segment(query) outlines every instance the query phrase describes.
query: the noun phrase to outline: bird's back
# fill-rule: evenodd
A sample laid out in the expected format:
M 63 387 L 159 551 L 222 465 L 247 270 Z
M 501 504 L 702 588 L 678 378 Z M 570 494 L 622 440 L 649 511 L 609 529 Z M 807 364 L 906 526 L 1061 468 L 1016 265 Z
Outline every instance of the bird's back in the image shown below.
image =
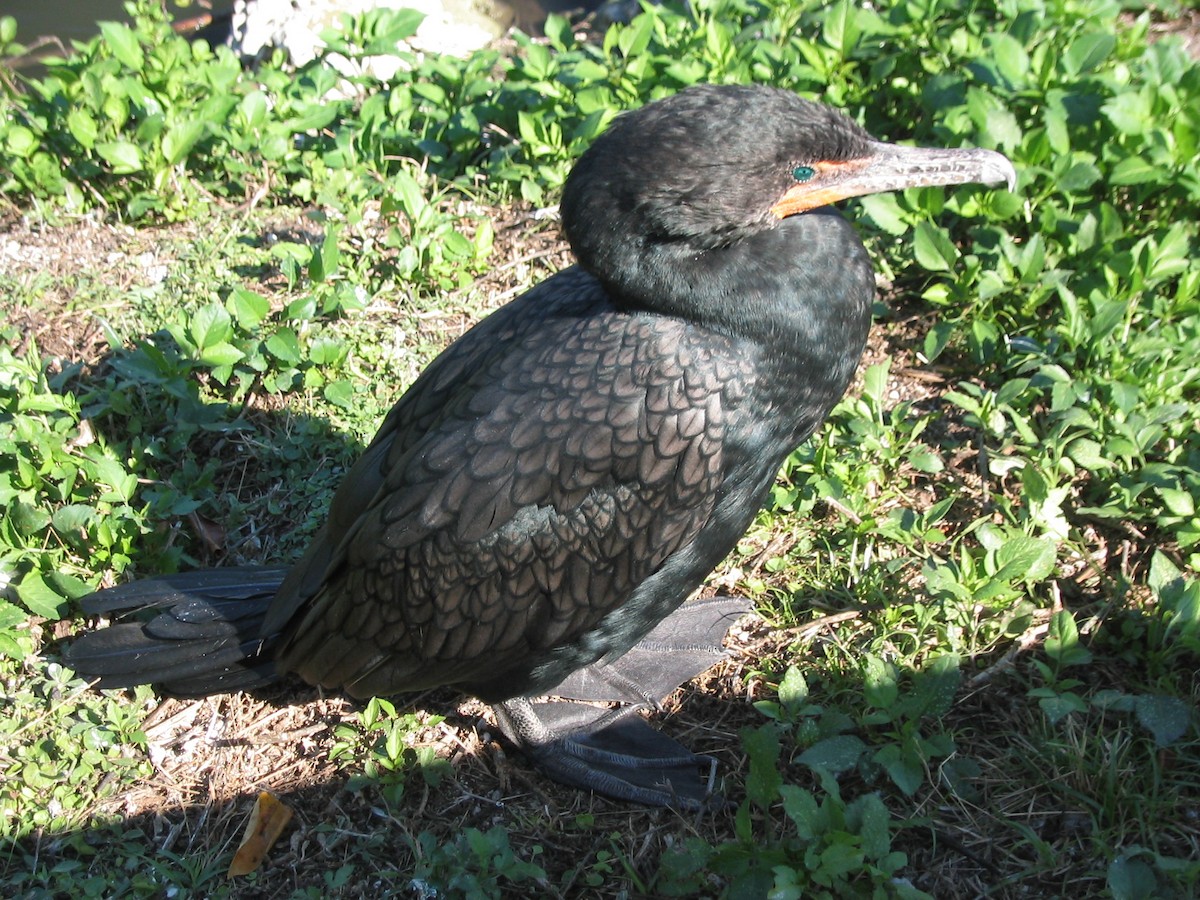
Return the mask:
M 433 363 L 401 400 L 335 500 L 327 528 L 281 590 L 267 628 L 281 627 L 286 638 L 276 655 L 282 667 L 311 681 L 366 696 L 454 683 L 488 700 L 549 687 L 571 670 L 604 655 L 624 650 L 688 595 L 738 538 L 759 500 L 722 510 L 728 480 L 762 479 L 762 464 L 740 444 L 739 425 L 756 417 L 744 407 L 754 394 L 755 361 L 740 342 L 670 317 L 615 309 L 592 276 L 570 268 L 487 319 Z

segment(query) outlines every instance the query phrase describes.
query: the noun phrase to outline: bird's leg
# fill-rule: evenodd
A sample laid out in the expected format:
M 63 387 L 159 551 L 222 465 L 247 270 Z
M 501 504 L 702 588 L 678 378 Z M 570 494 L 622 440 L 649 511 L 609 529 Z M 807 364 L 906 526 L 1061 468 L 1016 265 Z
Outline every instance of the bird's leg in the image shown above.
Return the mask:
M 611 798 L 653 806 L 671 806 L 683 809 L 704 809 L 712 804 L 716 760 L 711 757 L 693 754 L 676 741 L 659 733 L 634 713 L 637 707 L 603 710 L 578 704 L 573 705 L 597 714 L 591 722 L 575 730 L 563 732 L 548 725 L 528 698 L 517 697 L 493 706 L 500 729 L 508 739 L 526 753 L 540 770 L 559 782 L 594 791 Z
M 727 656 L 722 643 L 731 626 L 752 607 L 744 598 L 717 596 L 687 602 L 671 613 L 626 653 L 612 661 L 601 660 L 570 675 L 546 693 L 575 700 L 620 701 L 656 706 L 677 688 Z
M 612 710 L 570 701 L 534 703 L 521 696 L 494 706 L 500 730 L 544 771 L 556 780 L 622 800 L 656 806 L 699 809 L 713 805 L 714 758 L 696 754 L 648 725 L 635 711 L 645 706 L 656 706 L 677 687 L 726 656 L 720 642 L 734 621 L 749 609 L 745 600 L 719 597 L 683 604 L 629 651 L 612 662 L 599 662 L 573 674 L 551 691 L 555 695 L 581 700 L 619 701 L 628 704 Z

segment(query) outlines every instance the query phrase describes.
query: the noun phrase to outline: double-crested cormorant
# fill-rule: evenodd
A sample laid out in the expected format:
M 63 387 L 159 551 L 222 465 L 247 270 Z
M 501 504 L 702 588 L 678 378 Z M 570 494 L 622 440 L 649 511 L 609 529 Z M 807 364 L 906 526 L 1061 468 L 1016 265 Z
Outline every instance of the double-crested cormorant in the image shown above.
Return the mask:
M 198 694 L 253 687 L 286 673 L 360 698 L 451 685 L 494 704 L 502 730 L 554 778 L 646 803 L 702 804 L 707 792 L 693 756 L 634 717 L 578 704 L 532 704 L 539 694 L 644 701 L 664 695 L 711 660 L 733 607 L 718 601 L 682 604 L 748 527 L 786 456 L 815 430 L 846 389 L 864 347 L 874 291 L 873 271 L 856 233 L 829 204 L 851 196 L 921 185 L 1014 182 L 1012 165 L 990 150 L 918 150 L 877 142 L 840 112 L 768 87 L 698 86 L 619 117 L 574 166 L 560 202 L 565 231 L 578 262 L 488 317 L 444 351 L 400 399 L 334 496 L 327 521 L 295 567 L 197 572 L 139 582 L 94 594 L 83 603 L 90 614 L 143 614 L 78 639 L 67 654 L 72 667 L 108 687 L 152 682 L 169 693 Z

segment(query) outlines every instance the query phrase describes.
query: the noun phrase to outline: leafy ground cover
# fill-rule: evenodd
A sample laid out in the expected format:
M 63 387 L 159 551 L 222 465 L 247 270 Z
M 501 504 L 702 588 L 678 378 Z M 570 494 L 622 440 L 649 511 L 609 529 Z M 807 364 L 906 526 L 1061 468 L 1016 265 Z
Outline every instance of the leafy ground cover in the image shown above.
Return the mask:
M 1195 21 L 1195 12 L 1076 2 L 927 0 L 877 4 L 729 0 L 648 12 L 586 44 L 566 22 L 465 61 L 416 57 L 387 85 L 342 74 L 322 58 L 292 74 L 278 58 L 247 72 L 230 55 L 176 39 L 154 6 L 139 5 L 135 28 L 113 25 L 35 80 L 0 72 L 0 187 L 7 205 L 0 240 L 0 680 L 0 878 L 11 895 L 458 896 L 1194 896 L 1200 879 L 1200 680 L 1200 268 L 1196 268 L 1200 71 L 1174 31 Z M 479 316 L 569 261 L 549 210 L 572 160 L 619 110 L 699 81 L 771 82 L 843 107 L 883 138 L 996 147 L 1021 172 L 1017 192 L 915 190 L 849 204 L 881 275 L 881 302 L 859 385 L 780 475 L 771 506 L 705 588 L 752 595 L 761 615 L 734 633 L 731 659 L 678 694 L 660 724 L 684 743 L 718 758 L 731 808 L 696 819 L 624 807 L 545 784 L 495 742 L 477 703 L 446 694 L 359 706 L 299 688 L 184 703 L 137 692 L 97 695 L 59 663 L 59 642 L 82 627 L 74 601 L 96 585 L 182 567 L 286 560 L 298 552 L 344 467 L 422 364 Z M 232 882 L 223 875 L 257 790 L 277 791 L 299 814 L 260 872 Z M 390 47 L 414 20 L 382 14 L 352 25 L 333 45 L 349 59 Z M 0 18 L 0 55 L 12 54 L 13 24 Z

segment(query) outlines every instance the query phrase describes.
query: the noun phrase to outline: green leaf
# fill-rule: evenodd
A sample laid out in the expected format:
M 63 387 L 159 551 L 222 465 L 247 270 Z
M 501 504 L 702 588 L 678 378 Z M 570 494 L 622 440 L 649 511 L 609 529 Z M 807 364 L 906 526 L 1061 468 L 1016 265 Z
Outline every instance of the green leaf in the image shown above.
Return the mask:
M 326 400 L 334 405 L 344 409 L 349 409 L 353 408 L 354 392 L 353 384 L 348 380 L 342 379 L 328 384 L 323 388 L 323 395 Z
M 880 193 L 861 197 L 858 202 L 868 217 L 883 231 L 894 236 L 901 236 L 909 230 L 909 224 L 896 196 L 892 193 Z
M 802 840 L 811 841 L 817 838 L 825 829 L 822 821 L 823 817 L 821 810 L 812 793 L 795 785 L 785 784 L 779 788 L 779 793 L 782 798 L 785 813 L 796 827 L 797 833 Z
M 914 688 L 912 694 L 916 709 L 921 715 L 942 716 L 950 709 L 961 682 L 960 660 L 956 654 L 944 654 L 930 660 L 919 673 L 914 676 Z
M 906 796 L 913 796 L 925 781 L 925 765 L 911 753 L 906 753 L 900 745 L 892 743 L 886 745 L 874 754 L 873 761 L 884 769 L 895 784 Z
M 1158 491 L 1167 509 L 1173 516 L 1192 517 L 1196 514 L 1195 498 L 1187 491 L 1163 487 L 1159 487 Z
M 15 605 L 4 600 L 0 600 L 0 630 L 8 629 L 27 620 L 27 613 Z
M 789 666 L 779 686 L 778 692 L 779 702 L 791 710 L 797 708 L 807 700 L 809 691 L 805 678 L 799 668 L 795 666 Z
M 652 15 L 642 14 L 636 17 L 631 24 L 620 29 L 617 44 L 622 56 L 628 59 L 639 56 L 644 53 L 651 40 L 656 20 Z
M 782 778 L 777 767 L 780 751 L 780 743 L 777 731 L 772 726 L 765 726 L 755 729 L 743 728 L 740 734 L 749 760 L 749 770 L 746 780 L 746 789 L 748 800 L 763 809 L 769 808 L 778 797 Z
M 261 323 L 270 312 L 270 302 L 260 294 L 237 285 L 231 292 L 226 304 L 227 309 L 237 321 L 238 325 L 244 330 L 251 330 Z
M 109 164 L 115 174 L 130 174 L 141 170 L 142 166 L 141 155 L 137 146 L 130 142 L 121 140 L 96 143 L 95 148 L 97 154 Z
M 891 850 L 890 829 L 891 816 L 878 794 L 871 793 L 860 796 L 847 807 L 847 823 L 860 837 L 863 851 L 869 859 L 881 859 Z
M 404 214 L 409 221 L 415 223 L 418 217 L 428 204 L 418 183 L 407 171 L 402 170 L 395 173 L 389 181 L 389 187 L 391 191 L 383 201 L 381 209 L 384 214 L 398 210 Z
M 188 332 L 196 348 L 201 351 L 227 341 L 232 337 L 231 317 L 221 305 L 215 302 L 206 305 L 193 314 L 188 326 Z
M 1102 175 L 1097 167 L 1091 163 L 1082 161 L 1074 164 L 1056 180 L 1058 188 L 1066 193 L 1080 194 L 1086 191 L 1094 184 L 1101 179 Z
M 39 141 L 33 132 L 24 126 L 13 125 L 6 130 L 5 143 L 10 152 L 20 158 L 26 158 L 32 155 L 39 146 Z
M 1105 61 L 1116 46 L 1116 39 L 1113 34 L 1102 32 L 1094 32 L 1080 35 L 1067 49 L 1062 59 L 1067 72 L 1073 76 L 1093 71 Z
M 859 9 L 857 5 L 846 0 L 840 0 L 831 7 L 826 7 L 821 18 L 823 35 L 827 44 L 845 57 L 849 56 L 856 46 L 861 35 L 861 29 L 858 22 Z
M 1048 696 L 1041 697 L 1038 702 L 1039 706 L 1053 725 L 1072 713 L 1081 713 L 1087 710 L 1087 703 L 1076 694 L 1069 692 L 1059 694 L 1051 692 Z
M 908 452 L 906 458 L 909 464 L 914 470 L 927 474 L 935 474 L 944 470 L 945 466 L 940 456 L 924 445 L 919 445 Z
M 18 599 L 34 614 L 50 620 L 57 620 L 61 618 L 66 609 L 67 599 L 49 586 L 38 571 L 30 571 L 16 587 Z
M 1147 582 L 1153 591 L 1161 597 L 1164 591 L 1170 586 L 1176 583 L 1181 583 L 1182 573 L 1166 555 L 1156 550 L 1151 559 Z
M 1086 471 L 1099 472 L 1113 467 L 1114 463 L 1104 456 L 1104 448 L 1100 443 L 1089 438 L 1078 438 L 1070 443 L 1067 447 L 1067 455 L 1079 466 Z
M 144 56 L 142 48 L 135 33 L 127 26 L 121 23 L 109 21 L 101 21 L 98 25 L 105 44 L 109 47 L 115 58 L 128 68 L 140 73 L 144 63 Z
M 295 365 L 299 363 L 302 355 L 297 334 L 291 328 L 282 328 L 266 340 L 266 349 L 277 359 L 287 364 Z
M 172 166 L 176 165 L 183 161 L 194 146 L 204 135 L 207 125 L 202 119 L 192 119 L 175 126 L 165 132 L 162 139 L 163 154 L 168 164 Z
M 1025 82 L 1030 66 L 1030 59 L 1021 42 L 1007 33 L 999 32 L 987 35 L 989 55 L 1001 76 L 1011 84 L 1020 85 Z
M 82 504 L 68 504 L 55 510 L 52 517 L 54 528 L 61 533 L 75 533 L 85 528 L 92 522 L 96 515 L 96 511 L 93 507 Z
M 1131 156 L 1121 160 L 1110 170 L 1108 182 L 1115 185 L 1130 185 L 1156 182 L 1160 181 L 1164 174 L 1162 169 L 1141 156 Z
M 1150 97 L 1146 92 L 1125 91 L 1108 100 L 1101 109 L 1113 125 L 1123 134 L 1136 137 L 1144 136 L 1148 122 L 1153 121 L 1153 112 Z
M 928 271 L 951 271 L 958 261 L 959 253 L 950 240 L 945 230 L 927 221 L 922 221 L 916 226 L 914 238 L 914 253 L 918 263 Z
M 67 113 L 67 127 L 73 137 L 86 149 L 93 149 L 98 133 L 98 127 L 94 118 L 84 109 L 76 106 Z
M 243 352 L 228 342 L 221 341 L 203 349 L 199 353 L 198 360 L 206 366 L 214 367 L 231 366 L 244 358 Z
M 864 696 L 868 703 L 875 708 L 886 711 L 890 709 L 898 697 L 899 691 L 896 668 L 873 654 L 867 654 L 864 661 Z
M 1143 900 L 1157 895 L 1157 882 L 1152 868 L 1142 861 L 1123 856 L 1109 864 L 1107 875 L 1107 886 L 1115 900 Z
M 112 458 L 98 454 L 92 457 L 93 475 L 94 480 L 111 488 L 112 495 L 122 502 L 128 502 L 132 497 L 137 485 L 137 479 L 135 475 L 127 470 L 124 464 Z M 109 495 L 104 495 L 101 499 L 109 499 Z
M 854 767 L 866 749 L 866 744 L 855 735 L 838 735 L 816 742 L 797 758 L 799 762 L 814 769 L 823 769 L 832 775 Z
M 997 571 L 995 576 L 1027 584 L 1034 584 L 1044 580 L 1052 573 L 1057 560 L 1055 544 L 1051 540 L 1023 535 L 1017 535 L 1007 539 L 996 552 Z
M 1160 747 L 1169 746 L 1185 734 L 1191 725 L 1192 715 L 1192 708 L 1178 697 L 1154 695 L 1141 695 L 1136 698 L 1135 710 L 1139 723 L 1152 733 L 1156 744 Z
M 1069 610 L 1060 610 L 1052 616 L 1045 642 L 1045 650 L 1048 656 L 1062 666 L 1085 664 L 1091 660 L 1092 654 L 1079 643 L 1077 626 L 1073 617 Z
M 339 230 L 331 224 L 327 228 L 320 250 L 314 253 L 309 264 L 308 273 L 311 280 L 318 283 L 326 281 L 336 273 L 339 256 L 338 242 Z

